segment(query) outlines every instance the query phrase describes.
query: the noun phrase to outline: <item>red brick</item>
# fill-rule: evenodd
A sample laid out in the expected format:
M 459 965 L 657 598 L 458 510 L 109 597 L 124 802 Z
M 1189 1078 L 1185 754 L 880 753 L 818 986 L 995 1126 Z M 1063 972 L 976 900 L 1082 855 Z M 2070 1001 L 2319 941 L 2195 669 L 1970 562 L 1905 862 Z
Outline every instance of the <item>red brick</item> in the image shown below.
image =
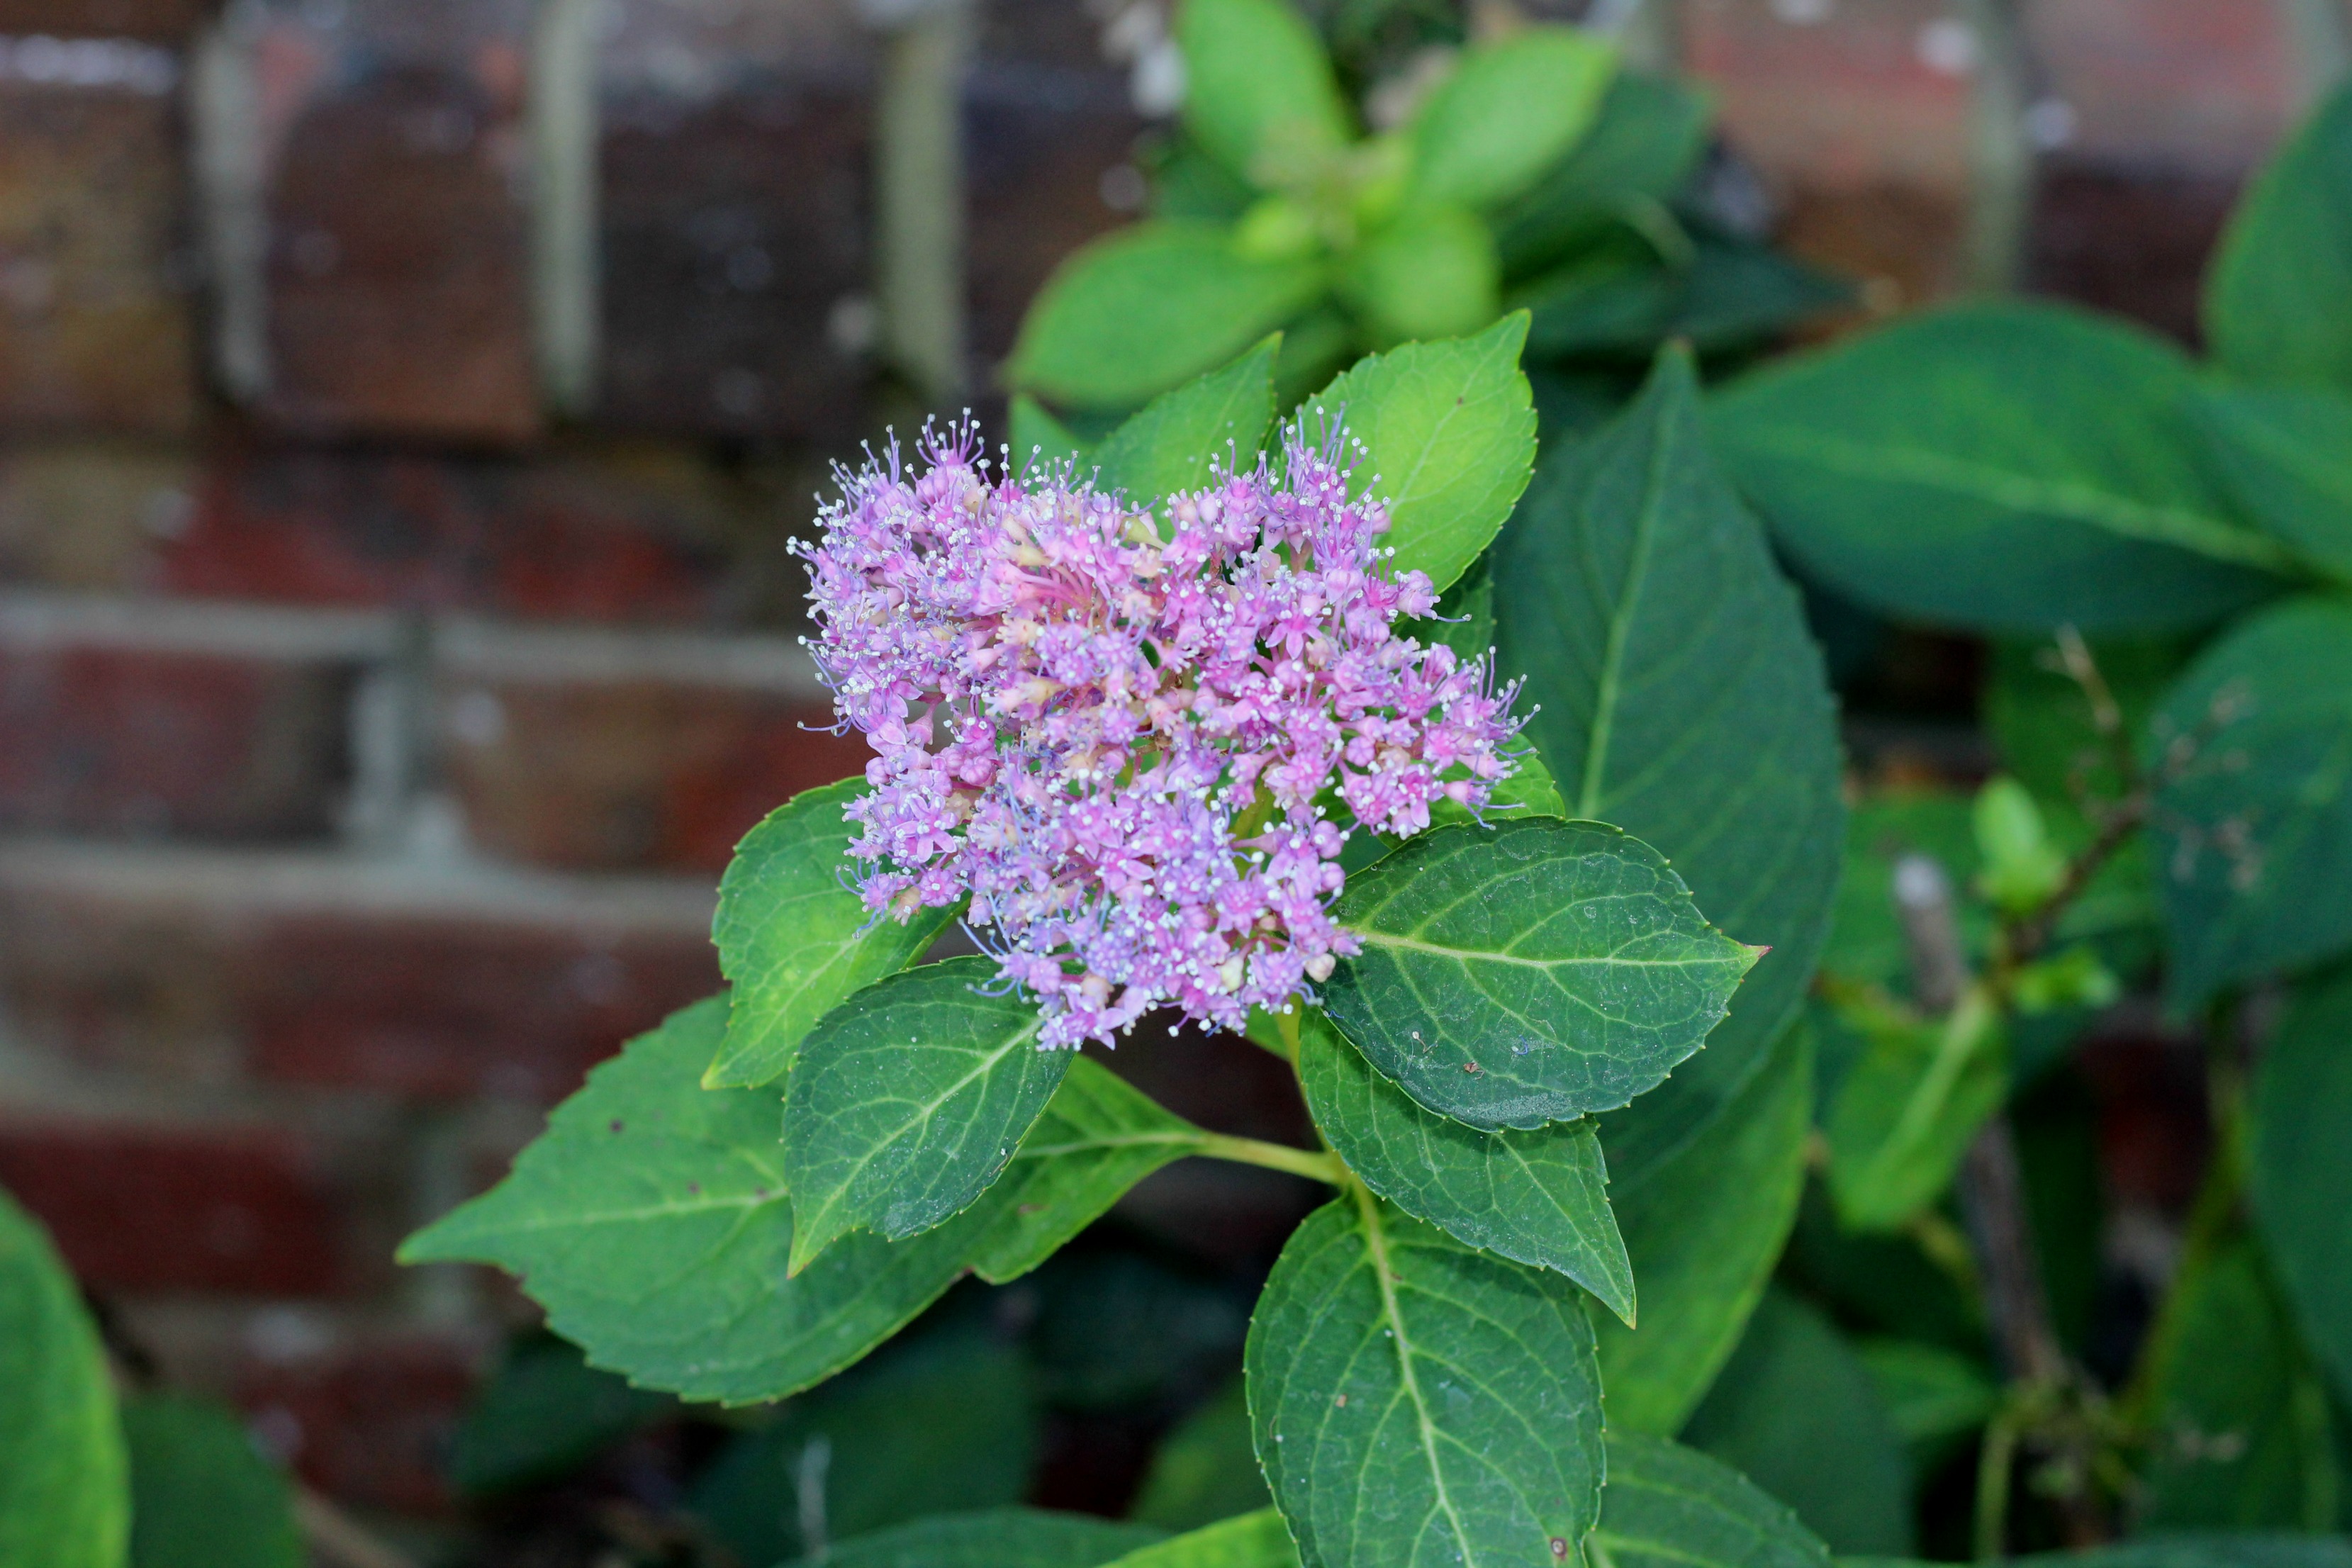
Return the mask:
M 177 58 L 152 47 L 116 40 L 11 39 L 0 66 L 0 427 L 80 426 L 173 432 L 191 423 L 195 405 L 193 332 L 186 294 L 182 163 L 170 90 Z M 68 86 L 37 79 L 56 75 L 43 50 L 98 51 L 100 85 Z
M 172 834 L 240 840 L 289 840 L 329 835 L 347 770 L 347 699 L 354 675 L 350 663 L 192 653 L 184 649 L 98 646 L 13 646 L 0 639 L 0 825 L 17 829 L 140 835 Z
M 2032 289 L 2137 320 L 2191 345 L 2200 342 L 2200 313 L 2202 281 L 2208 260 L 2240 192 L 2236 178 L 2141 163 L 2110 163 L 2063 153 L 2044 159 L 2039 175 L 2028 265 L 2028 284 Z
M 655 679 L 570 683 L 473 679 L 452 684 L 445 695 L 447 772 L 478 846 L 505 858 L 574 868 L 722 869 L 743 834 L 770 810 L 803 790 L 861 772 L 871 754 L 862 737 L 824 733 L 834 716 L 822 697 L 688 684 Z
M 268 376 L 262 411 L 281 426 L 310 433 L 376 432 L 503 443 L 529 437 L 539 426 L 529 314 L 528 223 L 522 194 L 523 13 L 514 5 L 340 7 L 331 25 L 314 27 L 284 13 L 265 23 L 252 42 L 263 104 L 269 109 L 266 272 Z
M 253 1355 L 240 1368 L 233 1395 L 259 1437 L 308 1484 L 347 1506 L 415 1517 L 446 1513 L 453 1504 L 446 1481 L 447 1448 L 479 1374 L 482 1351 L 471 1339 L 379 1328 L 372 1331 L 324 1334 L 320 1344 L 292 1344 L 273 1354 Z
M 17 444 L 0 450 L 0 580 L 80 590 L 112 590 L 142 587 L 152 576 L 152 552 L 158 542 L 187 526 L 197 469 L 191 455 L 175 446 L 128 439 L 80 439 Z
M 131 37 L 152 41 L 183 41 L 217 7 L 206 0 L 0 0 L 0 36 L 48 35 Z
M 661 453 L 527 460 L 328 449 L 268 448 L 222 454 L 207 475 L 185 531 L 153 546 L 152 578 L 171 592 L 257 600 L 474 611 L 527 618 L 650 621 L 709 620 L 731 611 L 740 599 L 732 536 L 744 532 L 739 503 L 715 474 L 682 455 Z
M 2287 6 L 2228 0 L 2039 0 L 2024 10 L 2051 96 L 2067 106 L 2068 150 L 2086 158 L 2210 176 L 2241 173 L 2261 158 L 2294 120 L 2299 83 L 2286 26 Z
M 347 1279 L 341 1197 L 301 1138 L 284 1129 L 262 1125 L 220 1130 L 122 1122 L 26 1121 L 20 1111 L 0 1111 L 0 1184 L 45 1221 L 79 1280 L 99 1290 L 217 1291 L 242 1295 L 311 1295 L 336 1289 Z

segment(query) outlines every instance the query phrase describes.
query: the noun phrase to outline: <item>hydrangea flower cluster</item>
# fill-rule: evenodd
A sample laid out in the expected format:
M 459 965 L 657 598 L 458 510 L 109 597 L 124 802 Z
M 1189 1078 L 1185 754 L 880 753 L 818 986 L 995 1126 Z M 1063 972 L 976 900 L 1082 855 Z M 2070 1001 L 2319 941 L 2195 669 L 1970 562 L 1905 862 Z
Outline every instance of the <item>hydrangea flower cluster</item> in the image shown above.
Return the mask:
M 1288 429 L 1279 456 L 1147 510 L 1096 488 L 1066 463 L 1022 473 L 987 461 L 970 422 L 924 435 L 918 468 L 893 446 L 860 471 L 835 470 L 842 494 L 821 511 L 822 539 L 804 548 L 819 636 L 811 644 L 845 722 L 870 739 L 869 792 L 851 807 L 863 900 L 880 918 L 971 898 L 967 921 L 1010 982 L 1040 999 L 1043 1047 L 1110 1039 L 1155 1006 L 1171 1003 L 1194 1018 L 1238 1029 L 1252 1005 L 1279 1010 L 1357 949 L 1328 911 L 1342 884 L 1343 823 L 1402 837 L 1421 831 L 1441 798 L 1479 810 L 1508 772 L 1514 686 L 1495 689 L 1488 658 L 1468 661 L 1397 632 L 1398 617 L 1429 616 L 1435 599 L 1425 574 L 1383 570 L 1386 506 L 1349 496 L 1340 431 L 1317 445 Z

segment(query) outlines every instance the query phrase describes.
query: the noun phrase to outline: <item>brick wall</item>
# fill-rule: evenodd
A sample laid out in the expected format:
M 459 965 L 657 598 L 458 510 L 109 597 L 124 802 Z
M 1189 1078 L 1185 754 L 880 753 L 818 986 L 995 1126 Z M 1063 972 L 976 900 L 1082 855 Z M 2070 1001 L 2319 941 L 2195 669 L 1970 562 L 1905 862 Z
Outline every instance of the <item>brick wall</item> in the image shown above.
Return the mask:
M 715 876 L 740 832 L 786 795 L 858 766 L 857 748 L 805 728 L 826 706 L 793 635 L 799 575 L 783 548 L 833 455 L 920 404 L 875 362 L 871 166 L 883 36 L 845 0 L 0 0 L 0 1182 L 48 1219 L 75 1266 L 176 1379 L 231 1395 L 309 1479 L 356 1506 L 421 1514 L 444 1507 L 435 1454 L 475 1367 L 523 1304 L 487 1277 L 391 1268 L 397 1237 L 496 1176 L 549 1105 L 627 1035 L 718 984 L 706 936 Z M 2181 327 L 2204 247 L 2235 184 L 2285 123 L 2298 88 L 2275 16 L 2252 0 L 2044 0 L 2032 7 L 2053 143 L 2032 258 L 2045 282 Z M 1864 274 L 1884 303 L 1947 290 L 1967 174 L 1968 49 L 1942 0 L 1683 0 L 1682 44 L 1802 249 Z M 1055 258 L 1131 205 L 1138 118 L 1084 0 L 983 0 L 964 90 L 970 379 L 983 395 L 1029 296 Z M 1189 1177 L 1160 1186 L 1146 1222 L 1231 1196 Z

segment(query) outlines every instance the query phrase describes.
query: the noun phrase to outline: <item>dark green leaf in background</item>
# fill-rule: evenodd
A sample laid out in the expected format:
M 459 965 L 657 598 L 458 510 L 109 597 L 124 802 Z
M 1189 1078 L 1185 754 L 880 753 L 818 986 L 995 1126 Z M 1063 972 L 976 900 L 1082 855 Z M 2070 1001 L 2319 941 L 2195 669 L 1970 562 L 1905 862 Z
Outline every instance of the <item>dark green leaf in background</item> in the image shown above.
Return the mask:
M 2168 988 L 2179 1005 L 2194 1007 L 2221 986 L 2319 961 L 2352 947 L 2352 604 L 2309 596 L 2270 608 L 2208 647 L 2176 685 L 2151 722 L 2142 762 L 2158 782 L 2153 824 L 2158 885 L 2174 945 Z
M 2344 305 L 2352 296 L 2352 185 L 2345 176 L 2352 165 L 2352 88 L 2336 91 L 2256 180 L 2229 224 L 2208 277 L 2204 312 L 2205 332 L 2224 365 L 2249 378 L 2269 382 L 2326 383 L 2352 391 L 2352 314 Z
M 1481 827 L 1439 828 L 1415 838 L 1347 885 L 1334 913 L 1363 943 L 1360 955 L 1342 963 L 1325 989 L 1325 1005 L 1344 1035 L 1425 1108 L 1479 1126 L 1530 1128 L 1620 1106 L 1655 1085 L 1705 1040 L 1756 954 L 1707 925 L 1685 887 L 1653 848 L 1604 825 L 1539 818 Z
M 1464 207 L 1430 204 L 1411 208 L 1349 251 L 1337 271 L 1334 284 L 1341 298 L 1368 321 L 1376 341 L 1391 343 L 1415 339 L 1440 339 L 1474 331 L 1495 318 L 1499 305 L 1499 266 L 1486 225 Z
M 577 1348 L 551 1337 L 516 1345 L 496 1373 L 478 1388 L 457 1431 L 449 1459 L 450 1478 L 463 1492 L 488 1495 L 560 1476 L 646 1424 L 677 1411 L 677 1403 L 663 1394 L 634 1387 L 619 1375 L 588 1366 Z
M 2011 1560 L 2031 1568 L 2352 1568 L 2352 1543 L 2340 1536 L 2271 1531 L 2183 1531 L 2152 1532 L 2137 1539 L 2101 1549 L 2076 1552 L 2037 1552 Z
M 1206 1133 L 1168 1111 L 1104 1067 L 1070 1052 L 1065 1077 L 998 1184 L 1003 1193 L 994 1223 L 975 1247 L 971 1262 L 977 1275 L 1001 1284 L 1028 1272 L 1099 1216 L 1145 1176 L 1180 1157 L 1201 1151 Z
M 1281 1515 L 1270 1507 L 1202 1527 L 1186 1533 L 1140 1549 L 1118 1560 L 1115 1568 L 1299 1568 L 1300 1557 Z
M 1732 1468 L 1700 1453 L 1658 1437 L 1612 1431 L 1607 1445 L 1609 1484 L 1603 1497 L 1601 1522 L 1586 1547 L 1591 1568 L 1828 1568 L 1829 1551 L 1792 1513 Z
M 1611 427 L 1551 457 L 1497 552 L 1496 574 L 1500 669 L 1528 678 L 1528 734 L 1549 762 L 1570 815 L 1613 822 L 1664 853 L 1712 921 L 1735 939 L 1772 949 L 1746 979 L 1705 1052 L 1664 1089 L 1603 1127 L 1620 1182 L 1693 1135 L 1742 1085 L 1798 1008 L 1827 929 L 1839 869 L 1843 818 L 1834 707 L 1795 593 L 1779 574 L 1759 526 L 1724 483 L 1706 452 L 1688 358 L 1667 354 L 1637 402 Z
M 585 1349 L 591 1363 L 688 1398 L 738 1404 L 781 1398 L 824 1380 L 898 1330 L 963 1273 L 971 1252 L 998 1217 L 992 1198 L 949 1226 L 901 1244 L 866 1235 L 845 1238 L 798 1276 L 785 1278 L 793 1229 L 772 1091 L 702 1089 L 698 1081 L 726 1023 L 722 996 L 683 1010 L 591 1073 L 586 1086 L 551 1113 L 547 1131 L 520 1156 L 507 1180 L 407 1241 L 403 1262 L 481 1261 L 509 1268 L 547 1312 L 550 1328 Z
M 1685 183 L 1705 150 L 1712 116 L 1705 98 L 1685 85 L 1657 77 L 1622 71 L 1613 76 L 1594 125 L 1569 155 L 1495 215 L 1497 241 L 1507 272 L 1522 274 L 1568 249 L 1585 244 L 1631 215 L 1643 218 L 1664 211 L 1664 204 Z
M 1629 233 L 1512 289 L 1509 300 L 1531 310 L 1530 348 L 1544 357 L 1647 358 L 1660 340 L 1681 339 L 1700 354 L 1717 354 L 1756 346 L 1786 329 L 1850 303 L 1852 290 L 1839 279 L 1761 245 L 1706 233 L 1683 239 L 1673 261 L 1658 258 L 1649 242 Z M 1651 221 L 1671 225 L 1676 220 L 1661 212 Z
M 1321 268 L 1311 260 L 1252 260 L 1234 252 L 1222 226 L 1191 221 L 1153 221 L 1124 228 L 1084 247 L 1061 263 L 1026 315 L 1006 374 L 1016 387 L 1081 408 L 1129 408 L 1233 359 L 1318 297 L 1323 287 Z
M 1258 1454 L 1306 1561 L 1325 1568 L 1396 1568 L 1442 1562 L 1469 1568 L 1558 1568 L 1595 1521 L 1601 1479 L 1600 1383 L 1580 1294 L 1560 1277 L 1479 1253 L 1360 1193 L 1318 1209 L 1288 1241 L 1253 1320 L 1245 1359 Z
M 1817 1308 L 1792 1294 L 1769 1291 L 1749 1321 L 1738 1348 L 1683 1432 L 1681 1440 L 1724 1461 L 1793 1510 L 1807 1526 L 1840 1553 L 1904 1553 L 1912 1551 L 1911 1479 L 1904 1441 L 1856 1350 Z
M 1244 1384 L 1237 1378 L 1177 1425 L 1160 1443 L 1130 1514 L 1137 1521 L 1171 1530 L 1188 1530 L 1269 1506 L 1270 1497 L 1253 1444 Z
M 2181 352 L 2135 328 L 2048 304 L 2000 303 L 1947 309 L 1779 363 L 1736 384 L 1717 401 L 1712 423 L 1727 468 L 1799 562 L 1845 595 L 1891 614 L 1984 630 L 2150 628 L 2197 624 L 2274 593 L 2292 561 L 2278 544 L 2238 523 L 2202 470 L 2185 405 L 2197 383 Z
M 1018 1507 L 1008 1507 L 929 1519 L 838 1542 L 822 1561 L 824 1568 L 1099 1568 L 1161 1538 L 1163 1533 L 1148 1526 L 1118 1522 L 1091 1516 Z
M 2153 1330 L 2147 1365 L 2149 1458 L 2135 1514 L 2140 1525 L 2157 1528 L 2333 1529 L 2339 1472 L 2324 1382 L 2299 1342 L 2252 1240 L 2242 1238 L 2187 1261 Z
M 1593 1120 L 1583 1118 L 1526 1131 L 1486 1132 L 1423 1109 L 1370 1066 L 1318 1012 L 1307 1011 L 1301 1021 L 1298 1073 L 1310 1111 L 1334 1151 L 1377 1194 L 1475 1247 L 1564 1274 L 1595 1294 L 1622 1319 L 1634 1316 L 1634 1279 L 1608 1202 L 1606 1169 Z
M 1600 38 L 1568 26 L 1536 25 L 1473 47 L 1463 55 L 1451 75 L 1426 98 L 1412 123 L 1414 189 L 1430 200 L 1483 208 L 1519 194 L 1581 140 L 1596 120 L 1616 67 L 1616 50 Z
M 2352 971 L 2305 986 L 2278 1026 L 2260 1069 L 2252 1098 L 2250 1184 L 2253 1208 L 2282 1285 L 2312 1346 L 2333 1376 L 2339 1398 L 2352 1402 Z
M 1035 1003 L 1016 993 L 991 996 L 981 991 L 998 973 L 994 961 L 976 954 L 923 966 L 869 987 L 830 1013 L 805 1039 L 785 1094 L 783 1162 L 792 1192 L 794 1234 L 789 1264 L 794 1273 L 851 1230 L 870 1229 L 897 1241 L 926 1231 L 965 1209 L 998 1177 L 1063 1078 L 1075 1052 L 1038 1050 L 1034 1040 L 1042 1021 Z
M 1906 1339 L 1878 1337 L 1859 1340 L 1854 1347 L 1894 1426 L 1910 1447 L 1914 1475 L 1924 1475 L 1946 1460 L 1989 1420 L 2000 1402 L 2000 1391 L 1980 1362 L 1944 1347 Z
M 284 1476 L 260 1454 L 234 1411 L 184 1396 L 158 1394 L 127 1402 L 121 1415 L 130 1458 L 132 1494 L 131 1568 L 302 1568 L 310 1560 L 293 1520 L 289 1488 Z
M 709 1087 L 751 1087 L 782 1078 L 806 1033 L 842 999 L 918 959 L 954 915 L 953 909 L 920 910 L 906 923 L 872 915 L 841 880 L 854 831 L 842 816 L 844 806 L 866 791 L 863 779 L 849 779 L 803 793 L 765 818 L 740 844 L 723 878 L 713 931 L 722 972 L 732 984 L 727 1034 L 704 1079 Z
M 1315 161 L 1339 150 L 1351 138 L 1350 119 L 1321 43 L 1305 17 L 1282 0 L 1187 0 L 1177 11 L 1175 36 L 1183 53 L 1186 80 L 1184 125 L 1191 137 L 1229 170 L 1259 184 L 1284 183 L 1311 172 Z
M 1327 420 L 1343 420 L 1350 435 L 1364 445 L 1350 482 L 1357 494 L 1375 485 L 1391 511 L 1391 571 L 1423 570 L 1440 592 L 1450 586 L 1491 543 L 1526 487 L 1535 456 L 1536 422 L 1528 383 L 1517 365 L 1528 323 L 1515 313 L 1474 337 L 1409 344 L 1360 362 L 1318 394 L 1301 409 L 1312 437 Z
M 0 1561 L 14 1568 L 118 1568 L 125 1562 L 130 1523 L 130 1496 L 125 1449 L 104 1352 L 75 1286 L 39 1224 L 0 1192 Z
M 1092 455 L 1098 488 L 1124 492 L 1134 507 L 1156 507 L 1162 498 L 1205 488 L 1215 472 L 1249 471 L 1275 416 L 1272 372 L 1281 342 L 1277 336 L 1261 343 L 1233 364 L 1160 396 L 1106 437 Z
M 2352 579 L 2352 384 L 2344 391 L 2317 388 L 2212 388 L 2202 393 L 2195 405 L 2224 484 L 2250 518 L 2317 569 L 2340 580 Z
M 1811 1120 L 1812 1052 L 1810 1030 L 1794 1024 L 1736 1095 L 1694 1140 L 1637 1175 L 1618 1174 L 1612 1201 L 1633 1263 L 1641 1307 L 1638 1330 L 1603 1318 L 1596 1323 L 1612 1430 L 1666 1434 L 1677 1431 L 1737 1345 L 1744 1325 L 1766 1287 L 1798 1209 Z

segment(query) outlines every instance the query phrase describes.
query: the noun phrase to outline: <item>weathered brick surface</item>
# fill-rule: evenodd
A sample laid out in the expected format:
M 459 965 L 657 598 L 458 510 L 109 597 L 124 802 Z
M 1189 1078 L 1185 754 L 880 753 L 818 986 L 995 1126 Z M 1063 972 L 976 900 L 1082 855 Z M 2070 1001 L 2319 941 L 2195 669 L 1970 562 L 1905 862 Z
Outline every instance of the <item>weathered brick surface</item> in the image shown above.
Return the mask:
M 0 36 L 46 35 L 73 37 L 124 37 L 169 43 L 186 39 L 217 6 L 210 0 L 0 0 Z
M 2234 0 L 2041 0 L 2023 10 L 2051 99 L 2065 106 L 2066 150 L 2084 157 L 2209 176 L 2241 173 L 2263 156 L 2294 118 L 2298 81 L 2283 5 Z
M 216 1128 L 96 1120 L 28 1120 L 23 1108 L 0 1104 L 0 1185 L 43 1219 L 81 1282 L 97 1290 L 212 1291 L 241 1296 L 310 1296 L 338 1289 L 351 1279 L 349 1205 L 316 1149 L 291 1129 L 265 1124 Z
M 301 1328 L 256 1334 L 231 1391 L 259 1438 L 306 1482 L 349 1506 L 424 1517 L 444 1512 L 452 1505 L 446 1470 L 448 1445 L 487 1358 L 486 1347 L 471 1337 L 387 1327 L 351 1330 L 336 1325 L 307 1334 Z
M 2041 170 L 2027 268 L 2029 288 L 2134 319 L 2190 344 L 2200 342 L 2200 309 L 2202 276 L 2242 186 L 2238 178 L 2155 164 L 2116 164 L 2063 153 L 2046 159 Z
M 0 449 L 0 581 L 79 590 L 141 588 L 152 580 L 153 551 L 189 525 L 198 470 L 194 455 L 176 445 L 131 440 L 83 438 L 16 444 Z
M 260 407 L 278 426 L 308 433 L 374 432 L 503 443 L 530 436 L 539 426 L 530 334 L 522 100 L 525 74 L 525 8 L 514 3 L 393 5 L 378 0 L 330 12 L 314 6 L 275 14 L 250 41 L 262 104 L 273 111 L 264 128 L 268 384 Z
M 0 428 L 59 427 L 174 431 L 191 423 L 195 401 L 183 179 L 172 90 L 179 72 L 176 57 L 151 46 L 111 40 L 0 37 Z

